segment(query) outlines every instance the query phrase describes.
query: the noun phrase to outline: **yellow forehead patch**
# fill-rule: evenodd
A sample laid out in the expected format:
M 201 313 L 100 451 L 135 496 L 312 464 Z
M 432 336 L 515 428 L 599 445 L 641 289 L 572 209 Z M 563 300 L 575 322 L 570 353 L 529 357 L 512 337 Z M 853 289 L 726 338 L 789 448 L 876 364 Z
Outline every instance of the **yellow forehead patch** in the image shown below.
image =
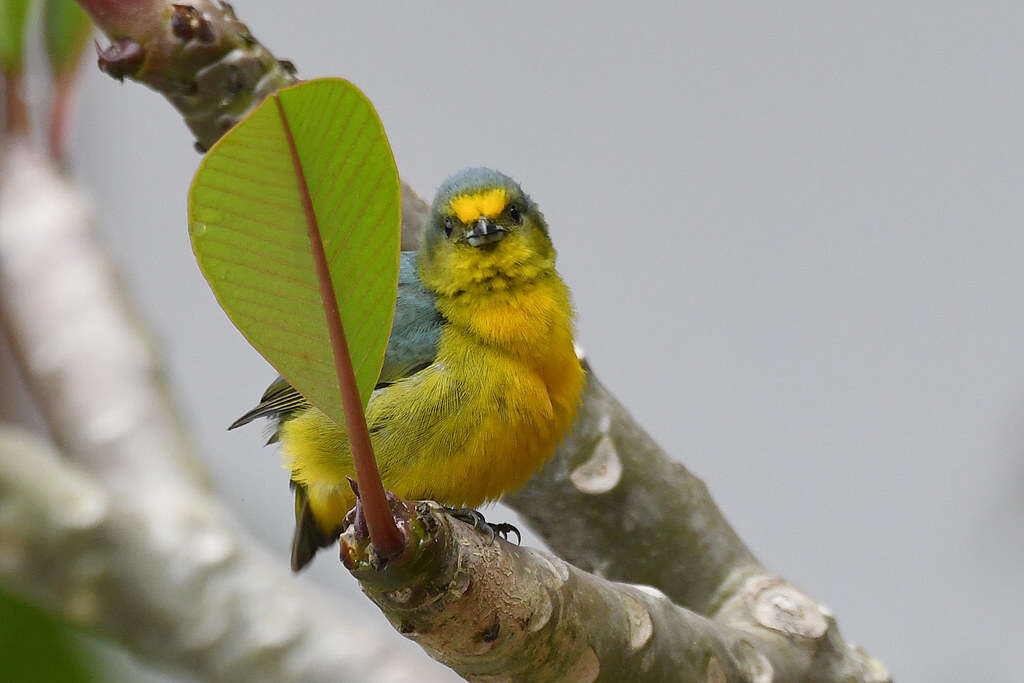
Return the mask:
M 504 211 L 508 200 L 506 188 L 497 187 L 470 194 L 456 196 L 450 202 L 451 210 L 463 224 L 469 224 L 477 220 L 481 217 L 494 218 Z

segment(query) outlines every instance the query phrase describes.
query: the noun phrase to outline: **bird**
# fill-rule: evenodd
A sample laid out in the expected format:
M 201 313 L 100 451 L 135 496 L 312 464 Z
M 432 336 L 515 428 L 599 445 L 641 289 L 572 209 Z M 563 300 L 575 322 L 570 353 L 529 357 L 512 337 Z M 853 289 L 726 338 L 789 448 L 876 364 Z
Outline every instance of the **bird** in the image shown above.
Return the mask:
M 569 290 L 555 268 L 556 254 L 543 213 L 515 180 L 489 168 L 467 168 L 446 179 L 438 189 L 424 227 L 419 250 L 401 252 L 394 319 L 378 381 L 364 411 L 383 486 L 405 500 L 434 500 L 450 508 L 470 511 L 519 487 L 551 457 L 575 419 L 586 376 L 574 346 L 574 311 Z M 290 566 L 297 572 L 309 563 L 317 551 L 332 544 L 343 530 L 345 516 L 357 501 L 348 479 L 355 472 L 344 426 L 335 423 L 280 376 L 266 390 L 259 403 L 228 427 L 233 430 L 258 418 L 271 418 L 273 431 L 267 444 L 278 443 L 295 492 L 295 525 Z

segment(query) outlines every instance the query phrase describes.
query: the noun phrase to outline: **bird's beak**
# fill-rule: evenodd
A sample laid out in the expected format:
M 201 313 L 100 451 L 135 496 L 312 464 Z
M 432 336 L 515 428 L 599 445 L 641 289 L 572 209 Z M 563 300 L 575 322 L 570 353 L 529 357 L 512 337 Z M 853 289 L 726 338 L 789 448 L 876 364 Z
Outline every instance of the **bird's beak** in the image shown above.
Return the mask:
M 480 218 L 465 234 L 466 243 L 474 247 L 478 247 L 499 242 L 507 235 L 507 231 L 486 218 Z

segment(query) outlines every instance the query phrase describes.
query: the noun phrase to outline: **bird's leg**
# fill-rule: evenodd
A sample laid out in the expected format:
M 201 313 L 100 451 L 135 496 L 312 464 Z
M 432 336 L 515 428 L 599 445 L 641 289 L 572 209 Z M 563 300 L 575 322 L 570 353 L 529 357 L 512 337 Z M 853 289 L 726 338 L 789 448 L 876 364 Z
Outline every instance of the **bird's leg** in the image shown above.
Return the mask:
M 347 528 L 350 525 L 354 525 L 357 538 L 364 539 L 368 538 L 369 534 L 362 508 L 361 500 L 357 483 L 352 477 L 346 477 L 356 497 L 356 504 L 346 515 L 343 521 L 343 527 Z
M 366 513 L 357 483 L 353 478 L 347 477 L 348 481 L 356 497 L 356 504 L 344 517 L 342 529 L 346 530 L 351 525 L 356 542 L 362 543 L 370 542 L 369 547 L 375 551 L 370 554 L 370 564 L 379 571 L 388 561 L 396 556 L 381 555 L 379 550 L 373 544 Z M 412 510 L 409 504 L 392 492 L 385 490 L 385 497 L 395 524 L 401 529 L 408 526 L 413 514 Z M 341 548 L 341 558 L 348 568 L 352 568 L 349 563 L 351 559 L 347 553 L 344 541 Z M 407 540 L 409 533 L 403 532 Z
M 356 533 L 363 538 L 369 538 L 369 532 L 362 505 L 362 501 L 357 482 L 351 477 L 346 477 L 350 486 L 356 497 L 356 504 L 346 515 L 343 521 L 343 529 L 354 524 Z M 397 495 L 390 491 L 385 491 L 386 500 L 394 513 L 399 506 L 404 507 L 405 504 Z
M 445 506 L 444 510 L 453 518 L 465 523 L 484 533 L 488 534 L 491 543 L 494 539 L 496 534 L 507 540 L 510 533 L 514 533 L 517 538 L 517 545 L 521 543 L 521 536 L 519 531 L 514 525 L 507 523 L 488 523 L 483 515 L 477 510 L 469 508 L 453 508 Z

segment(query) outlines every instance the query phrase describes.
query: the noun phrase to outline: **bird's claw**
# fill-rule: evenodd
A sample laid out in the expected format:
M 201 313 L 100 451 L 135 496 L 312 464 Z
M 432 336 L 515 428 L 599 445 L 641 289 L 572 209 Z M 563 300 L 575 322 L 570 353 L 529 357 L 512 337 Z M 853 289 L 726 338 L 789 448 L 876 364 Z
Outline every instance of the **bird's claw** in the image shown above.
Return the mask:
M 514 525 L 507 523 L 488 523 L 480 511 L 469 508 L 462 508 L 458 509 L 445 507 L 446 512 L 452 517 L 467 524 L 488 535 L 489 542 L 493 544 L 496 534 L 508 541 L 508 535 L 513 532 L 517 538 L 517 545 L 521 544 L 521 536 L 519 531 Z
M 513 525 L 509 523 L 487 523 L 488 527 L 492 530 L 492 534 L 496 533 L 507 541 L 509 533 L 514 533 L 517 538 L 516 545 L 521 545 L 521 536 L 519 530 Z

